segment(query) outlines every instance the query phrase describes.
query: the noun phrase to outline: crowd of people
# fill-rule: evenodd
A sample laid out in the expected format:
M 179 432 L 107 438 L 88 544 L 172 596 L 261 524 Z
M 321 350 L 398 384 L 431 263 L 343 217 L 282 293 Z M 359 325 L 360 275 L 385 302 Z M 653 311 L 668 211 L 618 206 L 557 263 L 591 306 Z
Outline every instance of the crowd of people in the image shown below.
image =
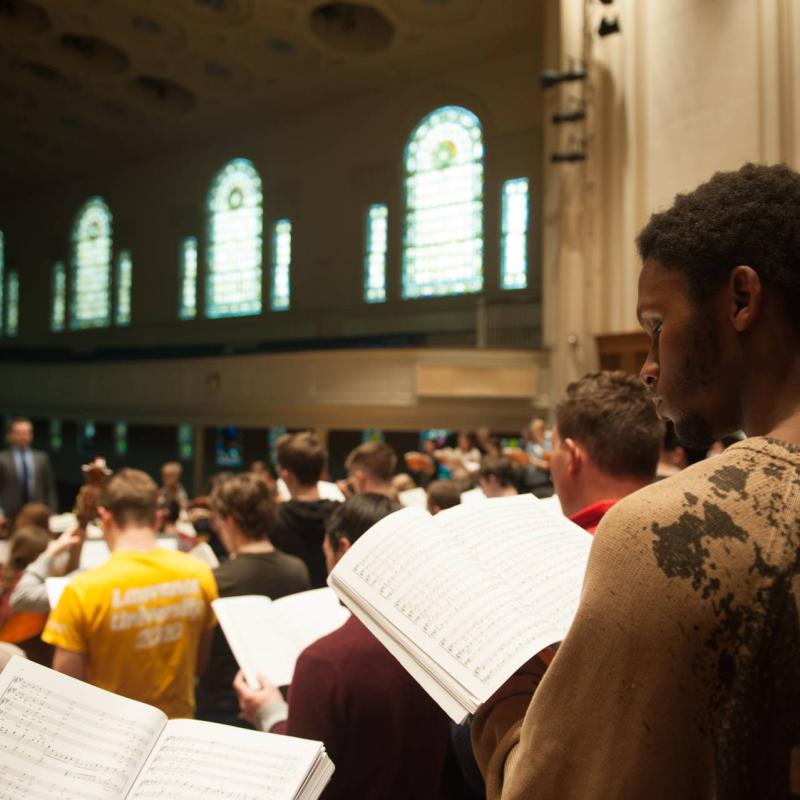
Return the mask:
M 800 794 L 800 563 L 798 492 L 800 469 L 800 334 L 795 303 L 800 298 L 800 176 L 783 167 L 748 167 L 721 174 L 652 218 L 637 240 L 643 261 L 637 314 L 652 344 L 640 378 L 614 371 L 594 372 L 570 383 L 551 413 L 552 428 L 537 417 L 514 443 L 503 442 L 488 431 L 460 432 L 451 443 L 426 438 L 418 451 L 398 454 L 385 442 L 365 442 L 347 455 L 345 480 L 329 482 L 325 444 L 311 430 L 287 434 L 278 441 L 274 472 L 261 461 L 248 472 L 216 474 L 205 497 L 188 497 L 177 462 L 163 465 L 161 486 L 137 468 L 111 472 L 101 457 L 84 466 L 86 480 L 66 529 L 51 534 L 56 511 L 53 478 L 45 455 L 31 449 L 32 425 L 25 417 L 12 420 L 8 449 L 0 454 L 0 494 L 6 525 L 0 581 L 0 660 L 14 651 L 104 688 L 158 706 L 170 717 L 191 717 L 323 741 L 337 769 L 323 797 L 341 798 L 788 798 Z M 455 725 L 356 617 L 303 650 L 288 688 L 275 686 L 262 674 L 257 688 L 245 680 L 210 607 L 214 598 L 256 594 L 274 599 L 325 586 L 328 572 L 375 523 L 406 505 L 423 506 L 432 514 L 525 491 L 540 497 L 594 537 L 580 608 L 567 637 L 533 656 L 465 725 Z M 81 550 L 100 531 L 111 556 L 93 569 L 79 570 Z M 71 575 L 52 609 L 46 580 Z M 176 541 L 176 549 L 157 546 L 164 534 Z

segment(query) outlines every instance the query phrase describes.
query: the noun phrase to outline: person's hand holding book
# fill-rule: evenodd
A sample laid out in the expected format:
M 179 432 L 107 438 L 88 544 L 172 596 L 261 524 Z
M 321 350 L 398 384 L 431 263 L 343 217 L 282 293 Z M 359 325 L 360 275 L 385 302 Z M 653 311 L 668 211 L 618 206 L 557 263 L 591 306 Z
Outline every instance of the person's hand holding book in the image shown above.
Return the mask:
M 236 692 L 241 716 L 256 727 L 263 731 L 268 731 L 277 724 L 288 717 L 288 707 L 279 689 L 275 686 L 260 672 L 257 676 L 261 687 L 257 689 L 251 688 L 240 669 L 233 680 L 233 686 Z

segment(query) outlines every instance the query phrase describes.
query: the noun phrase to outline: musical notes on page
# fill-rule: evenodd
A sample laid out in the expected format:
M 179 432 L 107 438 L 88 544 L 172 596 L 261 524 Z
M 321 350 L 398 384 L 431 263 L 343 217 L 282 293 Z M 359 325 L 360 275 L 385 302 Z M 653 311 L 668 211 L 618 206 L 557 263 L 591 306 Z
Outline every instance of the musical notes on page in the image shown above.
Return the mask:
M 0 676 L 0 800 L 26 800 L 33 798 L 67 800 L 114 800 L 124 796 L 152 747 L 166 718 L 159 710 L 115 696 L 22 659 L 13 659 Z

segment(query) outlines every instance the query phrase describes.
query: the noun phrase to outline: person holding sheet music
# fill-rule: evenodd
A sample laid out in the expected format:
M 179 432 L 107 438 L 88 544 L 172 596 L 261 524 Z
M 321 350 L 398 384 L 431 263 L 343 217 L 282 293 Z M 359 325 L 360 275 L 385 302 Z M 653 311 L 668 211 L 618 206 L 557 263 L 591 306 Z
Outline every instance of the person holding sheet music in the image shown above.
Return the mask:
M 642 261 L 637 314 L 651 344 L 641 375 L 662 418 L 670 419 L 685 446 L 705 447 L 724 434 L 741 429 L 750 437 L 714 457 L 626 497 L 606 514 L 595 535 L 579 607 L 571 627 L 539 686 L 522 669 L 477 711 L 472 738 L 491 799 L 552 798 L 784 800 L 800 792 L 800 527 L 800 324 L 797 309 L 800 302 L 800 175 L 786 167 L 748 164 L 737 171 L 718 173 L 691 193 L 677 196 L 672 208 L 653 215 L 637 240 Z
M 366 800 L 439 800 L 450 730 L 448 717 L 354 615 L 340 629 L 314 643 L 299 656 L 289 691 L 287 707 L 279 690 L 261 676 L 262 689 L 250 690 L 241 672 L 234 683 L 243 715 L 260 729 L 322 740 L 337 769 L 324 797 L 328 800 L 339 798 Z M 347 552 L 351 544 L 383 517 L 401 507 L 385 496 L 367 492 L 351 498 L 332 513 L 325 537 L 325 553 L 329 570 Z
M 308 571 L 301 559 L 282 552 L 271 543 L 270 535 L 275 519 L 275 508 L 268 485 L 253 473 L 242 473 L 218 482 L 213 489 L 210 502 L 217 529 L 231 558 L 213 570 L 219 596 L 264 595 L 273 599 L 311 589 Z M 199 719 L 242 726 L 236 696 L 231 686 L 238 665 L 221 630 L 216 629 L 213 636 L 208 669 L 199 681 L 197 692 L 197 715 Z
M 194 674 L 203 669 L 214 620 L 210 602 L 218 595 L 209 566 L 185 554 L 158 548 L 154 528 L 158 491 L 155 481 L 139 470 L 124 469 L 116 473 L 100 490 L 98 501 L 105 539 L 112 554 L 107 562 L 72 579 L 49 618 L 41 639 L 55 646 L 53 669 L 122 695 L 159 707 L 169 718 L 194 716 Z

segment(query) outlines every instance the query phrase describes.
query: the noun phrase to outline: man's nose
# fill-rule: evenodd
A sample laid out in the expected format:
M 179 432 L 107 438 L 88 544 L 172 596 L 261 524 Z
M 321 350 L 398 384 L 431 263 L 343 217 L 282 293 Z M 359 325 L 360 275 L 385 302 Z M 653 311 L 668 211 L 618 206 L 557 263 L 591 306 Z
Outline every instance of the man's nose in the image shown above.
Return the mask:
M 640 378 L 644 384 L 649 390 L 654 391 L 658 382 L 659 370 L 658 364 L 649 353 L 640 371 Z

